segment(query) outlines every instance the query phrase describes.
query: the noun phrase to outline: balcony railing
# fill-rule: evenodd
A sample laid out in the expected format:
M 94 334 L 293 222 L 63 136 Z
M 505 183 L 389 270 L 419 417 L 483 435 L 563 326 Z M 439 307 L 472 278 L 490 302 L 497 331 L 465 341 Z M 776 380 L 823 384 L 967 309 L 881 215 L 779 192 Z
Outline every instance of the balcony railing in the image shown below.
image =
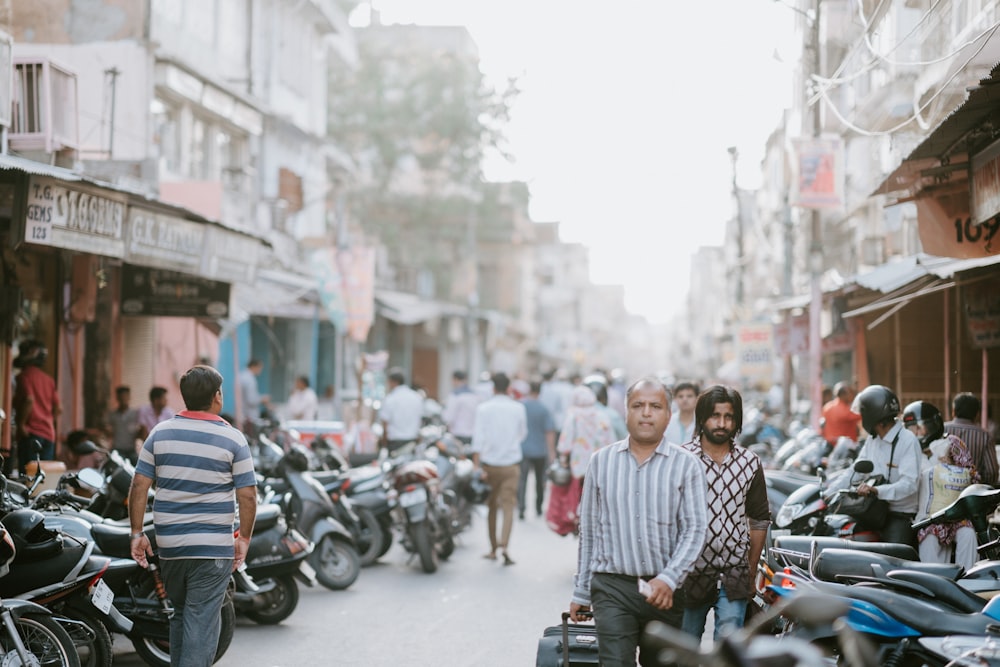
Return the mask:
M 18 151 L 42 151 L 49 153 L 79 148 L 78 128 L 77 82 L 76 75 L 43 57 L 15 58 L 12 97 L 12 115 L 9 139 L 11 148 Z

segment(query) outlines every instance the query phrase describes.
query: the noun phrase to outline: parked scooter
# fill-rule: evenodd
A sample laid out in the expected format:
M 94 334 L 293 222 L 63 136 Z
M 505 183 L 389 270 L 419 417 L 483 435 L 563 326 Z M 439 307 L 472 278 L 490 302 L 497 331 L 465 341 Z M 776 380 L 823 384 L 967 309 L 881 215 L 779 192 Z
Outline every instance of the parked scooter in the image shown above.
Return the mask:
M 309 455 L 303 446 L 297 444 L 291 446 L 278 465 L 278 470 L 289 489 L 279 499 L 288 523 L 310 539 L 315 546 L 309 557 L 309 563 L 315 569 L 317 578 L 322 585 L 333 590 L 342 590 L 354 583 L 360 572 L 361 564 L 357 546 L 349 530 L 336 519 L 337 510 L 329 494 L 309 471 Z
M 259 624 L 276 624 L 287 618 L 296 608 L 299 598 L 297 580 L 311 587 L 316 583 L 315 572 L 306 560 L 314 547 L 299 531 L 289 526 L 277 505 L 263 504 L 258 507 L 254 525 L 254 532 L 249 546 L 245 564 L 237 572 L 249 574 L 250 582 L 243 576 L 235 576 L 236 586 L 234 601 L 237 611 Z
M 878 532 L 864 525 L 853 517 L 842 514 L 833 514 L 830 510 L 831 499 L 827 498 L 827 478 L 822 468 L 817 471 L 818 481 L 802 486 L 790 494 L 776 515 L 773 522 L 772 535 L 776 536 L 789 534 L 798 535 L 832 536 L 861 541 L 876 542 L 881 540 Z M 841 474 L 854 474 L 867 475 L 874 469 L 871 461 L 861 460 L 856 462 L 852 470 L 845 470 Z

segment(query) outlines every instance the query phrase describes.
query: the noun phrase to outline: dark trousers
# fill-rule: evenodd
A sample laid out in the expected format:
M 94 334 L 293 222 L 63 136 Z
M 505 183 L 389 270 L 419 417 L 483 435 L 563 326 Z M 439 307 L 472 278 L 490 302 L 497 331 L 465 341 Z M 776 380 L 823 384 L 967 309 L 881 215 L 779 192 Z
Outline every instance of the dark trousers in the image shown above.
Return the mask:
M 912 528 L 912 524 L 915 514 L 896 512 L 890 512 L 883 527 L 880 532 L 881 541 L 911 545 L 915 548 L 917 547 L 915 532 Z
M 23 473 L 28 462 L 35 460 L 36 456 L 34 449 L 30 446 L 32 441 L 36 441 L 41 447 L 41 451 L 38 457 L 43 461 L 55 460 L 55 442 L 35 435 L 29 435 L 18 441 L 17 458 L 17 463 L 19 471 Z
M 639 664 L 645 667 L 661 665 L 653 649 L 641 647 L 641 635 L 647 623 L 656 619 L 679 629 L 682 623 L 684 607 L 676 591 L 672 608 L 665 611 L 650 605 L 638 591 L 638 577 L 603 573 L 594 573 L 591 582 L 591 598 L 598 639 L 600 664 L 604 667 L 636 667 L 635 654 L 639 647 Z
M 520 464 L 520 473 L 517 498 L 519 514 L 523 517 L 525 512 L 526 490 L 529 473 L 533 471 L 535 484 L 536 510 L 538 515 L 542 515 L 546 477 L 547 457 L 525 457 Z

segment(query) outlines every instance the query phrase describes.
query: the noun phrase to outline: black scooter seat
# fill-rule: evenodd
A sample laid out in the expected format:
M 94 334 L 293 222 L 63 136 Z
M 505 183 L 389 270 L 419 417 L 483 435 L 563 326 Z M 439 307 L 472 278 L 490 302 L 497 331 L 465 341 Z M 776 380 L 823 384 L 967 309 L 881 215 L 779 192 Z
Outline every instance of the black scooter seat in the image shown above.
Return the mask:
M 902 580 L 916 584 L 930 591 L 934 598 L 952 607 L 958 612 L 969 613 L 981 612 L 987 600 L 964 588 L 952 580 L 923 571 L 905 569 L 903 570 L 893 570 L 888 573 L 889 578 Z
M 282 514 L 281 508 L 275 504 L 262 504 L 257 507 L 254 524 L 254 532 L 257 533 L 267 530 L 276 525 Z
M 916 560 L 904 559 L 879 553 L 833 548 L 823 550 L 817 555 L 811 571 L 815 578 L 825 581 L 839 581 L 838 576 L 873 577 L 883 576 L 893 570 L 910 570 L 939 576 L 953 581 L 964 573 L 962 565 L 920 562 Z
M 843 539 L 844 538 L 801 535 L 784 535 L 773 538 L 773 544 L 775 548 L 807 554 L 811 553 L 814 542 L 818 553 L 832 548 L 881 554 L 906 560 L 917 561 L 919 556 L 914 548 L 904 544 L 885 542 L 866 542 Z
M 818 590 L 836 595 L 844 596 L 869 603 L 925 636 L 970 635 L 986 635 L 990 627 L 1000 624 L 995 620 L 980 613 L 965 614 L 951 611 L 941 605 L 916 598 L 906 593 L 900 593 L 877 586 L 859 585 L 842 585 L 823 582 L 814 582 Z
M 125 558 L 131 558 L 130 545 L 130 528 L 126 526 L 117 526 L 103 523 L 93 525 L 91 530 L 95 544 L 101 553 L 110 556 Z M 156 547 L 154 530 L 150 524 L 143 529 L 155 552 Z

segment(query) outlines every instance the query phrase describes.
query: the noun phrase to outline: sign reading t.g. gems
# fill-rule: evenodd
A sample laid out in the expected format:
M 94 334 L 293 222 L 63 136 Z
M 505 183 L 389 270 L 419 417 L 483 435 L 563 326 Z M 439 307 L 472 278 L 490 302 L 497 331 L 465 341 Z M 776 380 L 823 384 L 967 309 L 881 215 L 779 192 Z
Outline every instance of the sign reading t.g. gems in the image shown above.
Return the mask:
M 25 242 L 70 249 L 111 257 L 123 258 L 125 250 L 124 231 L 127 200 L 124 195 L 111 191 L 75 184 L 69 185 L 53 178 L 33 176 L 29 179 L 26 207 Z

